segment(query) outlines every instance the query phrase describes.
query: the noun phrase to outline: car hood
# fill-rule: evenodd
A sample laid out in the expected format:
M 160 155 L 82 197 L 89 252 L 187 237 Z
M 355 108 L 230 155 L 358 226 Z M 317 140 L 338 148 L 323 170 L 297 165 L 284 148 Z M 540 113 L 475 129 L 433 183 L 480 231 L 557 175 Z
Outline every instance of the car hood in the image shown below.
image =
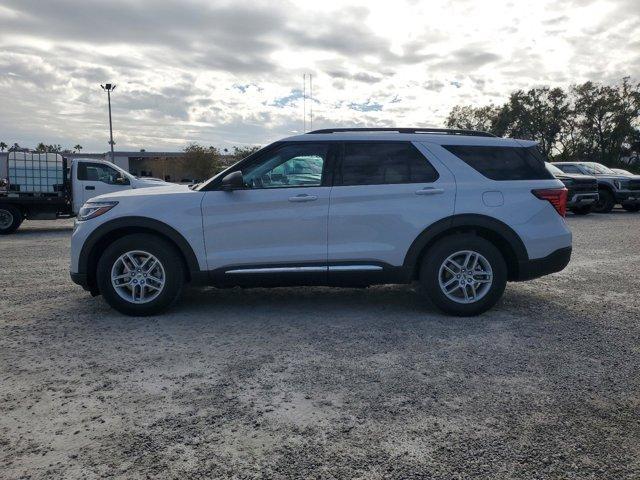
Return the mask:
M 564 173 L 560 174 L 556 174 L 555 177 L 562 180 L 562 179 L 583 180 L 595 180 L 595 176 L 589 175 L 579 174 Z
M 145 197 L 161 195 L 171 195 L 189 193 L 187 192 L 199 193 L 192 190 L 186 185 L 168 184 L 165 186 L 155 186 L 147 188 L 137 188 L 103 194 L 93 198 L 92 200 L 107 201 L 115 201 L 128 199 L 132 197 Z
M 613 174 L 603 174 L 601 175 L 596 175 L 596 178 L 600 179 L 617 180 L 631 179 L 634 180 L 640 180 L 640 175 L 635 175 Z
M 162 187 L 166 187 L 174 185 L 174 184 L 160 180 L 152 180 L 139 177 L 135 179 L 134 188 L 145 188 Z

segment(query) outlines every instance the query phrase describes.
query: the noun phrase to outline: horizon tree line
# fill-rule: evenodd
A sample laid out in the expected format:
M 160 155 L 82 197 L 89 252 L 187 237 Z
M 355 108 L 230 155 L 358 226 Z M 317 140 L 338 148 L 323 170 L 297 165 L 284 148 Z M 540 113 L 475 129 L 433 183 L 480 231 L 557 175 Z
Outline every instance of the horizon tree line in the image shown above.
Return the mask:
M 632 83 L 630 77 L 625 77 L 616 85 L 605 85 L 590 81 L 565 88 L 544 86 L 526 90 L 517 90 L 511 93 L 507 101 L 501 105 L 490 104 L 481 106 L 457 105 L 452 108 L 446 120 L 446 126 L 450 128 L 481 130 L 498 136 L 533 140 L 538 142 L 543 153 L 554 161 L 593 161 L 609 165 L 618 165 L 621 156 L 640 152 L 640 83 Z
M 79 153 L 83 149 L 82 145 L 78 144 L 74 145 L 73 150 L 67 149 L 63 149 L 60 144 L 55 144 L 47 145 L 42 142 L 39 142 L 33 151 L 40 153 Z M 23 149 L 18 143 L 14 143 L 9 149 L 9 151 L 17 151 Z M 8 146 L 4 141 L 0 141 L 0 152 L 4 152 L 8 147 Z

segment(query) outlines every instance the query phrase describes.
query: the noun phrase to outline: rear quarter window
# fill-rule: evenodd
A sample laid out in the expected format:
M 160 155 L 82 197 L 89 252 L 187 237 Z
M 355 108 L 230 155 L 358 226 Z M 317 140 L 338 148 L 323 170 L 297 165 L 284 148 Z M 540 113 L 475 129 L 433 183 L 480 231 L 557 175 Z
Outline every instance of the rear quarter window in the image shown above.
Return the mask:
M 545 168 L 544 158 L 537 147 L 506 147 L 459 145 L 443 145 L 443 147 L 487 178 L 500 181 L 521 180 L 554 179 L 553 175 Z

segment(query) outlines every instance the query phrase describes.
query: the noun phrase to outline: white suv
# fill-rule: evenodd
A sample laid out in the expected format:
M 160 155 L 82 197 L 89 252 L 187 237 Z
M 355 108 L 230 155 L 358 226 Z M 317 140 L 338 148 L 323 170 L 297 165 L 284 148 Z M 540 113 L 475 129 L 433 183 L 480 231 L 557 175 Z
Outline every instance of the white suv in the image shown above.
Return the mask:
M 89 200 L 80 212 L 72 238 L 71 278 L 93 294 L 102 294 L 112 307 L 129 315 L 155 314 L 174 304 L 186 282 L 224 287 L 315 285 L 358 287 L 381 284 L 420 282 L 431 301 L 442 310 L 453 315 L 476 315 L 492 307 L 503 294 L 507 280 L 525 280 L 562 270 L 570 260 L 572 237 L 564 219 L 567 189 L 545 169 L 543 159 L 534 142 L 499 138 L 476 131 L 428 129 L 330 129 L 288 138 L 270 145 L 192 189 L 184 186 L 141 189 L 103 195 Z

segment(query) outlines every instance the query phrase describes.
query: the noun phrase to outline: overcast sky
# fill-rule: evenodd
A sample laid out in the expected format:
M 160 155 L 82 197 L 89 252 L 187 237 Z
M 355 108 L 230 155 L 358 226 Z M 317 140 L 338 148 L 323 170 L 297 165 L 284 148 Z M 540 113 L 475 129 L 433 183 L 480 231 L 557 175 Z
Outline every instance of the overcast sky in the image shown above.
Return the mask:
M 262 144 L 302 131 L 302 74 L 314 74 L 314 127 L 345 126 L 441 126 L 452 105 L 502 102 L 511 90 L 547 84 L 563 86 L 587 80 L 613 83 L 627 74 L 640 81 L 640 0 L 504 1 L 447 0 L 413 1 L 262 1 L 113 0 L 2 0 L 0 7 L 0 140 L 31 147 L 40 141 L 71 147 L 79 142 L 88 151 L 107 151 L 108 131 L 106 97 L 99 83 L 117 83 L 113 98 L 115 149 L 181 150 L 189 140 L 222 147 L 243 144 Z

